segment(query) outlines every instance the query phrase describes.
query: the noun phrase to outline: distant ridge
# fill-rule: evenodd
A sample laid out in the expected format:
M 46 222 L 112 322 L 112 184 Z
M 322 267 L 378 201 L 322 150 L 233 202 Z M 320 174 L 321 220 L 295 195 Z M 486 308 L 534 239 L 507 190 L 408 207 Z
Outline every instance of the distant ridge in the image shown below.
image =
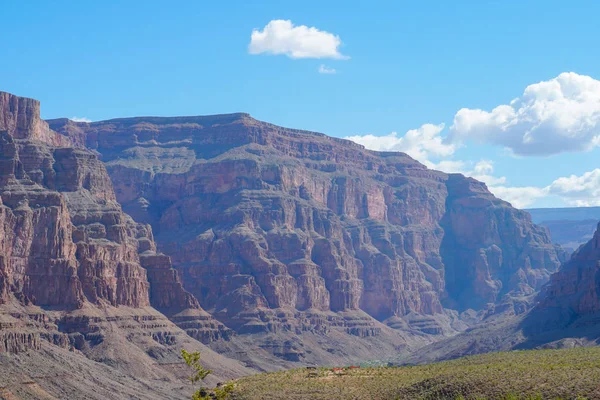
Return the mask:
M 568 220 L 580 220 L 593 219 L 600 220 L 600 207 L 566 207 L 562 208 L 534 208 L 524 210 L 531 214 L 534 223 L 541 223 L 545 221 Z

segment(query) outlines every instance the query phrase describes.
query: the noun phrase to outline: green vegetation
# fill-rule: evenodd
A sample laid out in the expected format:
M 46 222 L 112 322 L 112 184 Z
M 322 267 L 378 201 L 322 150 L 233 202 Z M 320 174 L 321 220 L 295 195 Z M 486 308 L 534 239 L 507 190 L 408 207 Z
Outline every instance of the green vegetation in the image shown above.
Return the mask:
M 520 351 L 473 356 L 451 361 L 417 366 L 343 369 L 320 368 L 315 370 L 299 369 L 251 376 L 238 380 L 232 398 L 240 400 L 247 399 L 387 399 L 451 399 L 472 400 L 495 399 L 504 400 L 579 399 L 600 399 L 600 348 L 577 348 L 561 350 Z
M 192 394 L 192 400 L 205 400 L 209 399 L 222 400 L 228 399 L 235 387 L 233 382 L 229 382 L 224 385 L 220 385 L 213 389 L 201 387 Z M 191 367 L 195 372 L 188 378 L 192 384 L 195 384 L 207 377 L 212 371 L 204 368 L 200 363 L 200 353 L 196 352 L 190 353 L 183 349 L 182 348 L 181 354 L 187 365 Z

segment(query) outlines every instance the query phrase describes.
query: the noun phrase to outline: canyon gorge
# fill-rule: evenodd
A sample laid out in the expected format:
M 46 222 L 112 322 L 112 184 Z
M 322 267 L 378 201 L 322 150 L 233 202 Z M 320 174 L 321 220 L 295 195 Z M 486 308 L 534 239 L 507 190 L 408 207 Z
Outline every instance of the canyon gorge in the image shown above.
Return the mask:
M 597 235 L 557 273 L 567 254 L 552 241 L 546 228 L 534 224 L 529 214 L 490 194 L 485 184 L 468 177 L 431 170 L 404 153 L 371 151 L 356 143 L 313 132 L 285 128 L 257 120 L 243 113 L 190 117 L 135 117 L 87 123 L 65 119 L 41 120 L 39 102 L 0 91 L 0 356 L 6 368 L 32 368 L 22 356 L 32 352 L 44 366 L 49 358 L 102 374 L 99 392 L 120 374 L 126 397 L 129 375 L 141 376 L 156 398 L 173 398 L 189 389 L 177 385 L 182 373 L 179 349 L 198 349 L 217 380 L 291 366 L 357 362 L 408 354 L 425 345 L 434 346 L 490 321 L 527 319 L 535 309 L 566 304 L 582 313 L 598 311 Z M 31 378 L 41 390 L 56 393 L 57 387 Z M 85 390 L 72 383 L 69 390 Z M 4 391 L 14 383 L 4 381 Z

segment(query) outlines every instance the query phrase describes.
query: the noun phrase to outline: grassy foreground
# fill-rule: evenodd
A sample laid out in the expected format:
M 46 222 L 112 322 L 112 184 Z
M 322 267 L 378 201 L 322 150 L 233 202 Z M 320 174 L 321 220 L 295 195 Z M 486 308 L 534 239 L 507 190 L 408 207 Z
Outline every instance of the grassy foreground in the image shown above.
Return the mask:
M 234 399 L 240 399 L 402 399 L 501 399 L 506 400 L 529 399 L 600 399 L 600 348 L 574 348 L 576 349 L 524 351 L 479 355 L 446 362 L 406 367 L 384 367 L 351 369 L 333 372 L 331 368 L 322 368 L 312 371 L 300 369 L 250 376 L 237 381 Z

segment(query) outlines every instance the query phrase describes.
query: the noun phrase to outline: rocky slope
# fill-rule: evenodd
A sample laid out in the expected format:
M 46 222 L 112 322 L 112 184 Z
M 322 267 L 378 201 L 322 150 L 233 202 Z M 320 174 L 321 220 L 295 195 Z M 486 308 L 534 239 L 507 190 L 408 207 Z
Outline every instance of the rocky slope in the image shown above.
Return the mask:
M 85 357 L 114 365 L 116 369 L 155 382 L 164 379 L 180 383 L 174 374 L 164 370 L 160 365 L 181 362 L 176 354 L 182 346 L 210 351 L 150 306 L 175 315 L 186 313 L 190 335 L 207 341 L 218 338 L 228 330 L 201 309 L 196 299 L 184 289 L 167 256 L 157 252 L 150 226 L 136 222 L 122 211 L 103 163 L 87 150 L 61 146 L 73 144 L 70 139 L 51 130 L 39 115 L 39 102 L 0 92 L 0 353 L 19 353 L 29 350 L 54 352 L 65 349 Z M 237 363 L 212 353 L 208 358 L 221 377 L 243 374 L 248 371 Z M 14 358 L 2 359 L 2 368 L 10 369 Z
M 428 169 L 404 154 L 372 152 L 354 143 L 316 133 L 284 128 L 258 121 L 242 113 L 201 117 L 140 117 L 81 124 L 64 119 L 49 121 L 51 127 L 77 145 L 96 151 L 106 164 L 120 204 L 135 220 L 152 225 L 160 250 L 172 257 L 174 267 L 181 273 L 183 284 L 214 317 L 240 334 L 324 332 L 332 326 L 341 326 L 350 334 L 365 337 L 382 333 L 378 320 L 395 329 L 421 334 L 451 334 L 466 327 L 458 318 L 458 312 L 468 311 L 465 321 L 475 319 L 476 312 L 518 314 L 527 311 L 532 296 L 558 268 L 564 253 L 552 245 L 547 231 L 533 224 L 528 214 L 491 195 L 484 184 L 457 174 L 449 175 Z
M 600 343 L 600 229 L 597 229 L 592 239 L 578 249 L 559 271 L 552 275 L 550 281 L 539 293 L 535 307 L 526 313 L 512 318 L 499 318 L 493 315 L 487 316 L 478 324 L 464 333 L 422 348 L 412 356 L 411 362 L 422 362 L 459 357 L 464 355 L 496 351 L 517 349 L 578 347 L 583 346 L 594 346 Z
M 592 239 L 578 249 L 560 271 L 552 276 L 550 282 L 540 295 L 540 301 L 535 310 L 553 310 L 563 315 L 567 313 L 572 316 L 565 321 L 570 321 L 574 317 L 593 314 L 600 312 L 600 229 L 597 229 Z

